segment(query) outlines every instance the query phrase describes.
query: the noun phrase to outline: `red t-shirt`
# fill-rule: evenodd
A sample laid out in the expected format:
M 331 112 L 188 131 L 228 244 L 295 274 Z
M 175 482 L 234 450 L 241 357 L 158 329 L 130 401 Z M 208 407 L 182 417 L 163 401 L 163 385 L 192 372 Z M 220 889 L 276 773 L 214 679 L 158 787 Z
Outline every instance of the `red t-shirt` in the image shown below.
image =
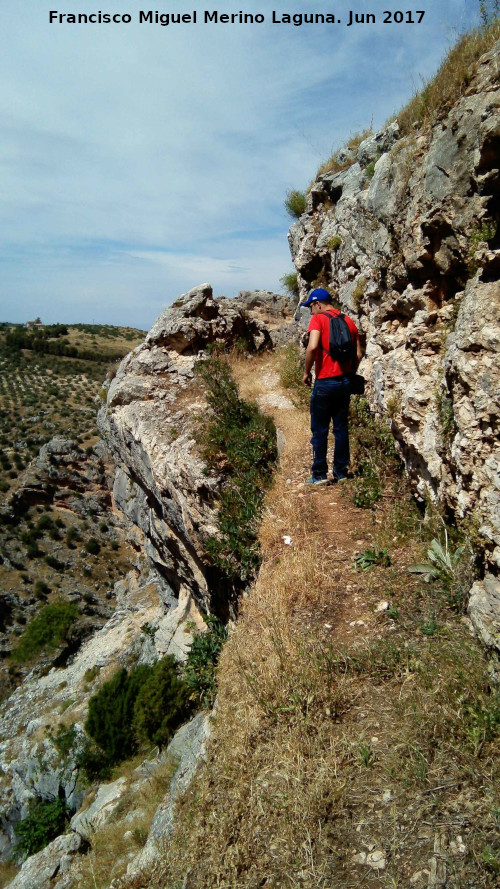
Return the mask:
M 341 364 L 333 360 L 328 353 L 329 343 L 329 315 L 337 316 L 342 313 L 336 309 L 327 309 L 324 313 L 312 315 L 308 328 L 308 334 L 313 330 L 319 330 L 321 334 L 320 344 L 316 352 L 315 361 L 315 371 L 317 379 L 328 378 L 337 376 L 353 371 L 353 362 L 349 361 Z M 345 320 L 349 328 L 354 348 L 355 350 L 358 337 L 358 330 L 352 319 L 345 315 Z

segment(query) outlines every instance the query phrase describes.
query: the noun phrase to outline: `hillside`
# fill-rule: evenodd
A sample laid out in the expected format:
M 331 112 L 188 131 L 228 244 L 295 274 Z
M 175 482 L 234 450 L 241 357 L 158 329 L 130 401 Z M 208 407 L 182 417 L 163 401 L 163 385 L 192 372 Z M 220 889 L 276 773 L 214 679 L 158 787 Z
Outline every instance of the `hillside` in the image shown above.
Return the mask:
M 485 29 L 453 55 L 454 77 L 446 66 L 405 113 L 378 133 L 355 140 L 322 169 L 301 202 L 289 239 L 301 296 L 313 286 L 328 286 L 358 325 L 367 351 L 360 369 L 368 380 L 366 398 L 352 397 L 352 477 L 312 491 L 304 484 L 310 461 L 309 415 L 302 377 L 305 314 L 296 312 L 297 298 L 262 291 L 241 293 L 233 300 L 215 296 L 209 283 L 198 286 L 166 308 L 133 351 L 107 330 L 53 331 L 54 348 L 5 333 L 7 467 L 2 517 L 3 651 L 0 762 L 0 882 L 12 889 L 299 889 L 374 887 L 494 889 L 500 872 L 499 498 L 498 449 L 499 253 L 498 156 L 500 112 L 498 33 Z M 88 360 L 97 343 L 105 353 L 128 351 L 103 382 L 105 362 Z M 98 395 L 97 430 L 90 426 L 90 399 Z M 27 442 L 35 398 L 36 441 Z M 37 409 L 44 398 L 56 420 Z
M 489 659 L 463 620 L 461 598 L 469 582 L 470 552 L 450 575 L 443 569 L 435 583 L 427 584 L 407 569 L 424 558 L 434 537 L 444 541 L 443 525 L 438 515 L 423 520 L 393 451 L 387 429 L 371 419 L 358 398 L 354 414 L 355 470 L 370 460 L 380 471 L 381 489 L 374 493 L 373 481 L 357 476 L 348 483 L 308 493 L 302 482 L 309 469 L 308 413 L 289 402 L 291 392 L 279 385 L 284 355 L 233 363 L 243 396 L 255 398 L 271 412 L 286 442 L 274 487 L 268 496 L 261 536 L 263 562 L 255 588 L 245 600 L 220 664 L 218 701 L 205 762 L 178 809 L 176 831 L 159 865 L 129 885 L 136 887 L 281 886 L 327 887 L 374 886 L 496 886 L 498 863 L 498 739 L 500 698 L 491 683 Z M 463 541 L 454 537 L 449 544 L 452 554 Z
M 0 480 L 3 504 L 0 513 L 0 647 L 4 661 L 0 671 L 0 693 L 2 698 L 22 680 L 28 670 L 21 660 L 11 665 L 6 661 L 28 621 L 44 606 L 62 597 L 84 602 L 85 615 L 80 620 L 80 636 L 88 635 L 109 617 L 113 603 L 110 593 L 114 581 L 127 572 L 132 554 L 122 543 L 123 534 L 120 523 L 110 510 L 111 503 L 106 476 L 106 457 L 97 445 L 96 413 L 106 374 L 116 366 L 116 359 L 110 364 L 109 353 L 124 354 L 142 338 L 140 332 L 124 328 L 107 328 L 88 325 L 68 326 L 67 333 L 44 341 L 77 346 L 83 353 L 93 353 L 94 360 L 85 360 L 23 348 L 8 339 L 9 333 L 18 329 L 4 324 L 0 337 L 0 442 L 2 446 Z M 78 638 L 78 624 L 74 629 L 74 639 Z
M 341 168 L 321 172 L 310 188 L 305 213 L 291 226 L 289 240 L 301 296 L 313 286 L 331 287 L 342 306 L 356 321 L 367 347 L 363 370 L 370 383 L 368 393 L 371 410 L 388 421 L 419 502 L 436 504 L 451 521 L 467 519 L 476 529 L 476 544 L 488 569 L 483 591 L 473 603 L 472 619 L 488 645 L 496 633 L 495 605 L 490 613 L 486 586 L 497 590 L 500 553 L 498 450 L 498 422 L 500 382 L 498 367 L 499 170 L 498 163 L 500 94 L 498 88 L 500 45 L 498 39 L 470 70 L 462 68 L 469 44 L 462 41 L 420 99 L 434 95 L 433 113 L 408 125 L 407 112 L 380 131 L 354 144 L 343 153 Z M 498 24 L 488 31 L 490 42 L 498 35 Z M 458 91 L 452 64 L 461 76 Z M 476 34 L 469 39 L 474 49 Z

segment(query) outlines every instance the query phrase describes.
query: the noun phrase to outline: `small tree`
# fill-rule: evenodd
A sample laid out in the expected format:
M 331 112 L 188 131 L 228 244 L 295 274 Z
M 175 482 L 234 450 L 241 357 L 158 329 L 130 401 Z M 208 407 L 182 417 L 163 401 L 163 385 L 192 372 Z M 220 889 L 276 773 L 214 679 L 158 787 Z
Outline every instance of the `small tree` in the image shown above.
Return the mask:
M 124 667 L 109 681 L 103 684 L 95 696 L 90 699 L 87 719 L 85 725 L 85 730 L 101 748 L 110 764 L 115 764 L 131 756 L 137 750 L 137 743 L 133 727 L 133 723 L 135 702 L 140 689 L 152 669 L 144 664 L 133 670 L 130 674 Z
M 179 676 L 174 656 L 166 656 L 155 665 L 140 690 L 137 697 L 134 710 L 134 723 L 138 737 L 161 747 L 165 746 L 184 717 L 188 706 L 189 691 Z
M 78 607 L 73 603 L 61 599 L 42 608 L 28 625 L 17 646 L 12 652 L 12 659 L 19 664 L 30 660 L 42 653 L 50 651 L 66 640 L 72 627 L 78 616 Z
M 62 789 L 57 798 L 47 799 L 38 796 L 30 803 L 28 816 L 15 824 L 15 832 L 18 840 L 17 849 L 22 855 L 32 855 L 41 850 L 54 839 L 65 831 L 69 821 L 68 810 Z
M 85 550 L 90 554 L 95 555 L 99 554 L 101 548 L 99 543 L 96 538 L 92 537 L 85 543 Z

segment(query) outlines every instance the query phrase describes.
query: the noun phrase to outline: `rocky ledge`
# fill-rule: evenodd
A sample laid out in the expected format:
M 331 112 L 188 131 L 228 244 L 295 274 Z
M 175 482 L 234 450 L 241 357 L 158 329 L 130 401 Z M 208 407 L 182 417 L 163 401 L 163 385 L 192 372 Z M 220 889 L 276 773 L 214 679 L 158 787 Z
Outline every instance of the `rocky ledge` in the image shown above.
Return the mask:
M 500 459 L 498 431 L 500 408 L 500 327 L 499 247 L 500 141 L 500 90 L 498 80 L 500 49 L 500 42 L 479 63 L 473 80 L 453 108 L 428 128 L 402 136 L 396 121 L 337 160 L 344 169 L 319 176 L 310 189 L 306 213 L 290 228 L 289 241 L 303 298 L 312 285 L 335 288 L 343 309 L 356 320 L 367 349 L 361 370 L 369 380 L 368 396 L 372 409 L 388 419 L 417 496 L 423 501 L 437 499 L 450 514 L 472 520 L 485 555 L 486 584 L 481 588 L 491 607 L 475 612 L 476 594 L 471 603 L 473 621 L 485 640 L 499 639 L 500 610 L 490 591 L 500 566 Z
M 244 292 L 238 300 L 214 299 L 211 286 L 205 283 L 182 296 L 161 314 L 146 337 L 145 342 L 124 359 L 110 385 L 106 404 L 99 413 L 98 425 L 116 466 L 113 488 L 114 504 L 140 532 L 144 549 L 161 583 L 165 606 L 189 609 L 194 602 L 202 611 L 227 615 L 228 602 L 215 571 L 210 568 L 205 549 L 206 540 L 217 531 L 215 519 L 219 478 L 207 470 L 195 442 L 195 426 L 207 407 L 194 373 L 195 365 L 210 344 L 221 342 L 226 350 L 241 343 L 252 353 L 273 346 L 270 331 L 259 317 L 265 314 L 278 328 L 293 309 L 289 300 L 276 294 Z

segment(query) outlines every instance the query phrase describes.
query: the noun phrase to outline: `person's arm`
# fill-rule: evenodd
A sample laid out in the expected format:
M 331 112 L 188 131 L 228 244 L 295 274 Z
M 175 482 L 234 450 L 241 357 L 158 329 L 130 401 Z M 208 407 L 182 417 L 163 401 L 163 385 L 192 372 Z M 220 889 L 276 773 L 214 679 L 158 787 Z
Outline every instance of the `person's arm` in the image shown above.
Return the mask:
M 305 364 L 303 382 L 306 386 L 311 387 L 312 379 L 311 371 L 314 363 L 317 349 L 319 347 L 321 334 L 319 330 L 310 330 L 309 339 L 305 357 Z
M 356 338 L 356 356 L 353 363 L 353 372 L 356 373 L 359 365 L 363 357 L 364 352 L 359 335 Z

